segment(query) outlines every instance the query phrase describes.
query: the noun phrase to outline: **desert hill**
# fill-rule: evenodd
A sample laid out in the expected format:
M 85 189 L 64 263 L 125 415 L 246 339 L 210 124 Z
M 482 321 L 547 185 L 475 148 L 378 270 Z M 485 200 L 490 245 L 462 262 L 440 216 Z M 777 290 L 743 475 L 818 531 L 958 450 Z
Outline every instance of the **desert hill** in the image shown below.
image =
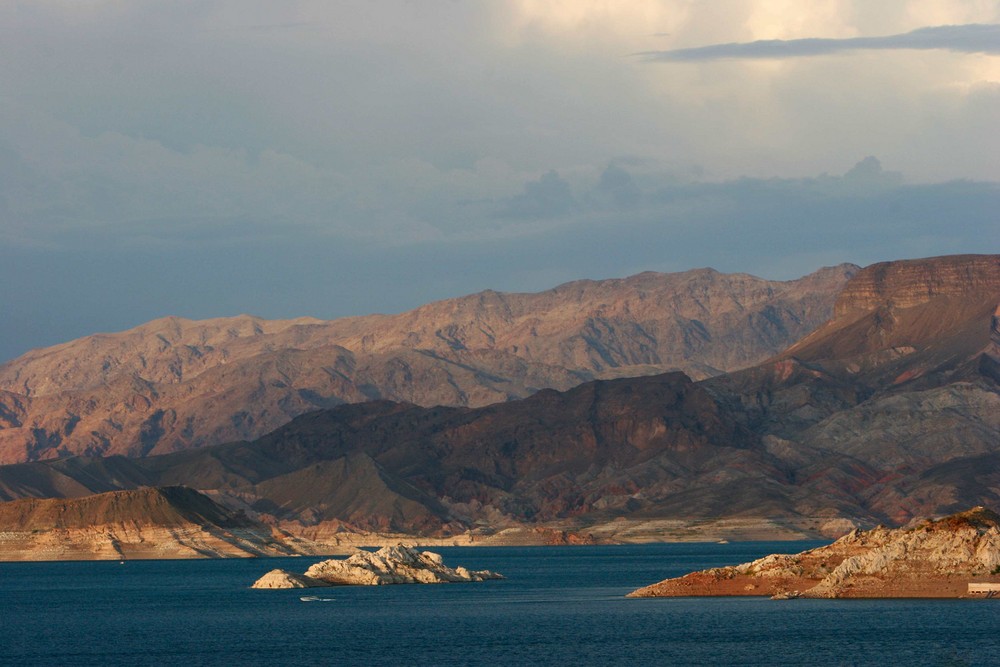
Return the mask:
M 341 404 L 383 399 L 426 405 L 480 406 L 530 395 L 541 388 L 568 389 L 590 379 L 650 374 L 679 369 L 699 378 L 751 365 L 780 351 L 830 317 L 836 294 L 857 267 L 842 264 L 790 282 L 768 281 L 742 274 L 726 275 L 707 269 L 675 274 L 646 273 L 620 280 L 574 282 L 537 294 L 504 294 L 491 291 L 429 304 L 399 315 L 376 315 L 325 321 L 308 318 L 275 322 L 247 316 L 198 321 L 166 317 L 117 334 L 100 334 L 31 352 L 0 366 L 0 462 L 10 463 L 80 454 L 142 456 L 261 436 L 302 413 Z
M 874 517 L 883 517 L 900 524 L 912 518 L 1000 500 L 994 486 L 972 483 L 942 472 L 962 469 L 971 460 L 985 461 L 1000 451 L 1000 346 L 996 315 L 1000 294 L 1000 256 L 955 256 L 877 264 L 859 271 L 838 299 L 835 318 L 776 358 L 754 368 L 705 381 L 706 388 L 744 418 L 793 477 L 822 478 L 830 484 L 849 485 Z M 872 479 L 872 483 L 860 484 L 857 477 Z M 852 470 L 838 467 L 849 460 Z
M 155 485 L 183 484 L 224 492 L 251 504 L 255 511 L 308 523 L 344 521 L 360 529 L 434 533 L 464 531 L 485 516 L 498 526 L 549 521 L 568 516 L 596 514 L 611 516 L 649 506 L 650 500 L 694 483 L 713 484 L 713 480 L 695 481 L 699 468 L 723 465 L 751 469 L 757 462 L 752 434 L 742 431 L 699 386 L 680 373 L 631 379 L 591 382 L 563 393 L 546 390 L 519 401 L 478 408 L 429 408 L 386 402 L 349 405 L 305 415 L 261 439 L 140 459 L 71 459 L 0 467 L 0 495 L 11 497 L 91 485 L 101 489 L 112 483 L 109 470 L 128 486 L 136 480 Z
M 71 499 L 49 498 L 28 498 L 0 503 L 0 560 L 38 560 L 156 558 L 237 557 L 295 554 L 295 549 L 269 528 L 245 516 L 225 509 L 203 494 L 185 487 L 145 488 L 111 492 Z

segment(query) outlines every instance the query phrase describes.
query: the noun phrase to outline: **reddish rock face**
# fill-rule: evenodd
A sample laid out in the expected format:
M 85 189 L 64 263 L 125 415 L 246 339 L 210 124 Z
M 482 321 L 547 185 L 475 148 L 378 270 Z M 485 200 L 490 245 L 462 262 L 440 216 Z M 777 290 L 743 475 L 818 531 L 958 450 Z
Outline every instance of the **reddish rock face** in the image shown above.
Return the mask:
M 882 262 L 864 268 L 851 278 L 837 299 L 834 318 L 848 317 L 851 313 L 870 311 L 880 307 L 907 308 L 926 303 L 936 297 L 955 297 L 968 298 L 976 293 L 1000 301 L 1000 255 L 958 255 L 925 259 Z

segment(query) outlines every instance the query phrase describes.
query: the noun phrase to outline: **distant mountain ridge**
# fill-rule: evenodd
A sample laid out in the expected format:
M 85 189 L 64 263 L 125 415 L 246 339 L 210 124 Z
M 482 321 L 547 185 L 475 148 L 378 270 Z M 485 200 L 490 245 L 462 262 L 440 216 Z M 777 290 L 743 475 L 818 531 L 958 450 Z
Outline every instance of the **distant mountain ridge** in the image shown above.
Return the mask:
M 0 366 L 0 462 L 10 463 L 78 454 L 142 456 L 261 436 L 302 413 L 345 403 L 387 399 L 423 405 L 480 406 L 527 396 L 544 387 L 564 390 L 589 380 L 681 370 L 698 379 L 754 364 L 777 353 L 830 317 L 836 295 L 858 267 L 847 264 L 821 270 L 798 280 L 782 282 L 703 269 L 674 274 L 645 273 L 621 280 L 575 281 L 538 294 L 504 294 L 491 291 L 433 303 L 399 315 L 376 315 L 325 321 L 309 318 L 273 322 L 247 316 L 198 321 L 166 317 L 117 334 L 100 334 L 30 352 Z

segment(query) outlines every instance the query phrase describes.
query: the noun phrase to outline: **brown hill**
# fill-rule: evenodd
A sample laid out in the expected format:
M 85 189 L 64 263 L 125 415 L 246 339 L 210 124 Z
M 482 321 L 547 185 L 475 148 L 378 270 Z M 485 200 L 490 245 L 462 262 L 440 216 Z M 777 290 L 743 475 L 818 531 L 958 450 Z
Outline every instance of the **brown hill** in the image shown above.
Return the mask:
M 770 452 L 782 459 L 792 477 L 839 479 L 845 485 L 844 473 L 826 464 L 832 455 L 841 456 L 872 476 L 868 483 L 849 482 L 869 514 L 902 523 L 912 518 L 996 501 L 996 492 L 987 484 L 962 484 L 954 474 L 946 486 L 936 468 L 951 462 L 950 471 L 962 468 L 963 462 L 1000 453 L 1000 361 L 996 312 L 1000 296 L 1000 255 L 947 257 L 879 264 L 863 269 L 848 284 L 838 301 L 836 317 L 768 364 L 706 381 L 706 388 L 728 401 L 729 408 L 744 414 L 750 427 L 762 437 Z
M 164 318 L 118 334 L 100 334 L 28 353 L 0 366 L 0 462 L 14 463 L 76 454 L 141 456 L 261 436 L 303 412 L 376 398 L 421 404 L 479 406 L 526 396 L 542 388 L 566 389 L 593 378 L 641 375 L 680 369 L 697 378 L 750 365 L 773 355 L 830 317 L 835 296 L 856 267 L 842 264 L 790 282 L 768 281 L 742 274 L 728 275 L 706 269 L 674 274 L 645 273 L 622 280 L 579 281 L 537 294 L 504 294 L 490 291 L 435 303 L 398 315 L 376 315 L 327 321 L 306 318 L 274 322 L 246 316 L 200 321 Z
M 0 504 L 0 560 L 34 560 L 229 557 L 235 556 L 292 555 L 296 551 L 272 534 L 271 529 L 243 515 L 226 510 L 201 493 L 184 487 L 146 488 L 111 492 L 71 499 L 48 499 L 26 498 Z
M 590 522 L 646 511 L 657 515 L 658 504 L 691 490 L 733 485 L 760 475 L 762 453 L 754 435 L 739 427 L 706 392 L 681 373 L 666 375 L 588 383 L 564 393 L 546 390 L 523 400 L 478 408 L 429 408 L 384 402 L 350 405 L 304 415 L 262 439 L 141 459 L 71 459 L 0 467 L 0 487 L 7 496 L 27 495 L 34 489 L 68 488 L 66 477 L 81 485 L 108 485 L 110 469 L 128 486 L 134 478 L 157 484 L 185 484 L 221 492 L 279 520 L 294 520 L 305 526 L 326 522 L 346 522 L 359 529 L 452 534 L 480 525 L 493 529 L 578 517 Z M 736 512 L 754 510 L 761 498 L 752 490 L 732 506 Z
M 734 596 L 824 597 L 831 598 L 968 597 L 970 583 L 993 583 L 1000 589 L 1000 516 L 982 506 L 938 520 L 927 520 L 895 531 L 881 526 L 869 531 L 853 531 L 830 545 L 793 555 L 773 555 L 745 564 L 707 570 L 668 580 L 634 591 L 629 597 Z

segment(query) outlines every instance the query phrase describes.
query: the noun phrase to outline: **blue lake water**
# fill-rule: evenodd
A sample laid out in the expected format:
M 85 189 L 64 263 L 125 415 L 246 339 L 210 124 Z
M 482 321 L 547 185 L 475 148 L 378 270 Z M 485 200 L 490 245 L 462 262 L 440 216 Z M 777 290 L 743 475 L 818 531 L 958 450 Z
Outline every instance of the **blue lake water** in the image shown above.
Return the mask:
M 240 560 L 34 563 L 0 563 L 0 665 L 671 665 L 785 664 L 790 665 L 1000 665 L 1000 600 L 798 600 L 781 602 L 755 598 L 624 599 L 626 593 L 638 587 L 704 567 L 743 562 L 773 552 L 795 552 L 818 543 L 671 544 L 631 546 L 434 549 L 444 555 L 446 564 L 499 571 L 508 579 L 474 584 L 330 588 L 310 590 L 260 591 L 247 588 L 257 577 L 276 566 L 300 572 L 320 558 Z M 332 601 L 302 602 L 299 597 L 311 594 Z

